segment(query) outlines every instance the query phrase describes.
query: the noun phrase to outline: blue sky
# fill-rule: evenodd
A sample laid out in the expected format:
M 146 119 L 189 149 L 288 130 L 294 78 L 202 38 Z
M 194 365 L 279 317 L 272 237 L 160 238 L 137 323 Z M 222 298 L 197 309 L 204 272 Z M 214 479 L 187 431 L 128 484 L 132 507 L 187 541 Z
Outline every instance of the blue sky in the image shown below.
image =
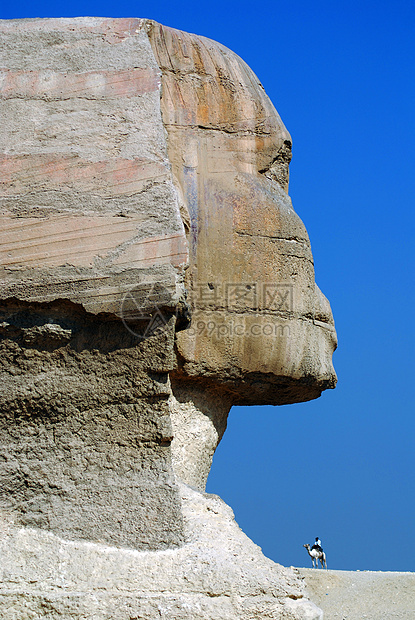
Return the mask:
M 288 2 L 228 2 L 192 3 L 163 1 L 150 3 L 120 1 L 48 2 L 2 2 L 0 18 L 71 16 L 149 17 L 167 25 L 214 38 L 237 52 L 256 72 L 294 139 L 290 192 L 296 210 L 306 225 L 311 239 L 318 284 L 331 301 L 339 337 L 339 347 L 333 358 L 339 379 L 338 387 L 314 402 L 281 407 L 241 407 L 231 410 L 227 432 L 217 451 L 207 489 L 218 494 L 234 508 L 238 523 L 269 557 L 286 565 L 309 566 L 309 559 L 302 545 L 320 535 L 330 568 L 415 571 L 414 318 L 415 89 L 415 4 L 411 1 L 348 2 L 323 0 Z

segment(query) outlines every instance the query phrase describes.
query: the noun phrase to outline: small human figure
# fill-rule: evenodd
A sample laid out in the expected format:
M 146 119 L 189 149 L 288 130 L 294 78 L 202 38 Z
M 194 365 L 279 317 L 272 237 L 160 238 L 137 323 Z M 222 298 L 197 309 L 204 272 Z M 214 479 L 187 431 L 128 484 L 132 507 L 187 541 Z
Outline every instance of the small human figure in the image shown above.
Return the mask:
M 321 541 L 318 536 L 315 538 L 315 542 L 312 546 L 311 549 L 315 549 L 320 552 L 324 551 L 323 550 L 321 545 Z

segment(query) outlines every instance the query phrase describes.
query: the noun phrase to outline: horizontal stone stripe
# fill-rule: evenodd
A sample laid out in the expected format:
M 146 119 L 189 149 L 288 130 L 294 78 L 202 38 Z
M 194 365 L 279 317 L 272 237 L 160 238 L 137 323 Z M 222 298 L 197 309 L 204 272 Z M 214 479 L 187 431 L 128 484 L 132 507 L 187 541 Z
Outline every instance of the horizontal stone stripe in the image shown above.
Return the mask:
M 167 254 L 164 256 L 158 256 L 155 258 L 139 258 L 135 260 L 131 261 L 125 261 L 119 260 L 116 264 L 120 266 L 125 265 L 132 269 L 132 267 L 139 268 L 145 268 L 169 264 L 175 267 L 178 267 L 184 265 L 188 262 L 188 255 L 185 251 L 181 253 L 173 254 Z
M 148 267 L 153 265 L 170 264 L 174 266 L 182 265 L 188 262 L 188 248 L 187 241 L 184 235 L 180 233 L 175 235 L 168 235 L 156 238 L 155 237 L 140 241 L 130 245 L 115 259 L 113 264 L 120 266 L 126 265 L 139 268 Z
M 142 158 L 128 159 L 120 158 L 95 162 L 88 161 L 76 156 L 66 156 L 41 154 L 43 155 L 30 155 L 0 156 L 0 196 L 12 196 L 40 189 L 58 189 L 94 193 L 101 196 L 108 197 L 137 193 L 142 190 L 146 181 L 155 179 L 169 174 L 163 163 Z
M 12 218 L 2 215 L 0 219 L 0 265 L 11 268 L 19 266 L 36 267 L 55 267 L 67 264 L 86 267 L 91 266 L 97 258 L 105 258 L 114 253 L 117 257 L 112 263 L 127 267 L 170 263 L 176 265 L 187 261 L 187 248 L 184 234 L 178 234 L 150 237 L 138 240 L 133 240 L 139 233 L 142 218 L 138 216 L 131 217 L 77 216 L 56 216 L 49 219 L 21 218 Z
M 84 308 L 92 313 L 103 312 L 111 312 L 121 317 L 130 319 L 141 318 L 143 314 L 138 303 L 133 303 L 136 298 L 136 286 L 126 281 L 120 281 L 124 274 L 117 277 L 105 276 L 100 278 L 94 277 L 87 279 L 80 277 L 79 281 L 69 278 L 67 282 L 63 281 L 54 282 L 52 287 L 35 285 L 29 288 L 22 282 L 11 290 L 7 290 L 7 282 L 0 282 L 3 299 L 10 296 L 26 299 L 25 300 L 31 302 L 49 302 L 54 300 L 58 297 L 62 299 L 68 299 L 76 303 L 81 303 Z M 162 282 L 160 304 L 166 306 L 166 292 L 169 296 L 168 305 L 176 305 L 174 300 L 176 289 L 175 279 L 167 279 Z M 158 300 L 154 296 L 153 285 L 161 285 L 158 274 L 149 274 L 148 270 L 142 269 L 146 276 L 145 286 L 156 305 Z M 137 281 L 141 281 L 137 270 L 133 270 Z M 56 294 L 59 287 L 59 295 Z
M 149 68 L 131 69 L 115 71 L 94 71 L 82 73 L 61 73 L 50 71 L 21 71 L 15 72 L 8 70 L 0 70 L 0 94 L 1 98 L 24 97 L 54 99 L 87 98 L 131 97 L 150 92 L 156 91 L 160 88 L 161 80 L 160 72 Z
M 38 19 L 8 20 L 0 20 L 0 32 L 5 34 L 9 33 L 13 34 L 18 33 L 36 33 L 45 32 L 90 33 L 105 37 L 110 43 L 125 39 L 138 33 L 147 20 L 140 18 L 119 18 L 82 17 L 78 18 L 60 18 Z
M 12 220 L 7 217 L 0 217 L 0 264 L 4 266 L 20 265 L 35 266 L 55 266 L 67 264 L 74 264 L 78 266 L 88 266 L 96 256 L 104 256 L 119 245 L 135 236 L 139 223 L 128 218 L 104 217 L 53 217 L 47 220 L 30 218 L 26 219 Z
M 85 310 L 95 313 L 100 312 L 112 312 L 117 315 L 123 317 L 123 300 L 125 296 L 129 294 L 129 287 L 124 287 L 117 284 L 113 285 L 105 285 L 105 279 L 101 280 L 95 279 L 91 282 L 94 286 L 90 288 L 84 288 L 78 291 L 76 281 L 71 282 L 71 289 L 62 294 L 61 297 L 72 301 L 76 303 L 81 303 Z M 56 293 L 51 292 L 46 293 L 39 291 L 34 288 L 32 294 L 24 294 L 24 300 L 31 302 L 49 302 L 56 299 Z M 140 311 L 136 309 L 128 312 L 128 319 L 141 316 Z
M 76 216 L 54 215 L 47 219 L 43 218 L 17 218 L 4 215 L 0 217 L 0 250 L 12 248 L 14 244 L 18 244 L 32 242 L 37 243 L 39 239 L 46 238 L 56 241 L 71 237 L 75 239 L 81 238 L 90 234 L 101 235 L 102 230 L 115 233 L 119 229 L 133 231 L 137 229 L 137 224 L 143 219 L 135 215 L 126 217 L 118 216 Z
M 98 250 L 84 247 L 80 244 L 76 244 L 76 247 L 72 247 L 67 244 L 63 243 L 49 251 L 36 248 L 32 253 L 28 252 L 23 248 L 18 255 L 4 258 L 4 253 L 0 251 L 0 266 L 9 268 L 16 267 L 52 267 L 63 266 L 67 264 L 79 267 L 87 267 L 92 265 L 95 259 L 101 258 L 115 250 L 114 241 L 111 237 L 106 247 L 102 244 Z M 126 259 L 123 254 L 115 261 L 110 261 L 111 263 L 128 268 L 142 268 L 168 264 L 177 267 L 188 262 L 188 255 L 185 249 L 181 252 L 173 253 L 167 248 L 161 248 L 161 253 L 150 252 L 151 256 L 146 256 L 145 249 L 140 247 L 140 242 L 134 242 Z

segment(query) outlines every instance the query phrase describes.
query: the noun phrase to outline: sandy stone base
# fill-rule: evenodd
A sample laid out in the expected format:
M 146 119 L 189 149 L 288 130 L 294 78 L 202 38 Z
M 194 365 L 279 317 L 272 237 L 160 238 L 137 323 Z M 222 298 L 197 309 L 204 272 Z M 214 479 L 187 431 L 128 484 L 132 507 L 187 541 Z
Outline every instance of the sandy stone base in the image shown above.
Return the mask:
M 300 568 L 294 570 L 304 577 L 307 585 L 306 592 L 310 599 L 324 611 L 324 620 L 415 620 L 415 572 L 388 572 L 321 570 Z

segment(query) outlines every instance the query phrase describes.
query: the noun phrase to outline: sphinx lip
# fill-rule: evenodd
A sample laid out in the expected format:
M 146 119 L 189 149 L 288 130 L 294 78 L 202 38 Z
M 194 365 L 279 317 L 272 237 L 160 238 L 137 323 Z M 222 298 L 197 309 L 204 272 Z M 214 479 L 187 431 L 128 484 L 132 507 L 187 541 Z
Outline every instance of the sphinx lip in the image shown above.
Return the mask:
M 335 332 L 336 331 L 334 325 L 329 324 L 331 323 L 320 321 L 322 320 L 313 319 L 313 324 L 317 326 L 327 330 L 331 332 Z

